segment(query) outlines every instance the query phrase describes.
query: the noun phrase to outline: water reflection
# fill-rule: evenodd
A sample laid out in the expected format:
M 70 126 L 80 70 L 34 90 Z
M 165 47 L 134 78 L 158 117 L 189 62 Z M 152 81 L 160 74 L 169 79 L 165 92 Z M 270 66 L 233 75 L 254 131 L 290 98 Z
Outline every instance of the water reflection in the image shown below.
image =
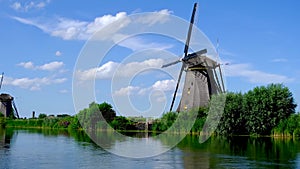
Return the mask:
M 165 153 L 151 158 L 135 159 L 120 157 L 107 152 L 102 148 L 93 143 L 86 133 L 81 131 L 53 130 L 46 130 L 38 129 L 24 130 L 0 129 L 0 168 L 29 168 L 36 165 L 37 168 L 124 168 L 197 168 L 299 168 L 300 156 L 300 141 L 293 139 L 276 139 L 267 137 L 263 138 L 243 137 L 230 137 L 226 138 L 220 137 L 213 137 L 203 144 L 199 144 L 199 138 L 193 135 L 185 137 L 176 147 Z M 107 132 L 88 133 L 95 134 L 95 138 L 100 139 L 107 144 L 107 147 L 111 149 L 118 149 L 120 144 L 140 144 L 137 142 L 132 142 L 119 138 L 112 137 L 114 134 Z M 155 141 L 162 146 L 168 146 L 174 144 L 169 142 L 169 138 L 163 139 L 155 139 L 155 137 L 149 137 L 150 141 Z M 133 137 L 139 137 L 146 133 L 127 133 Z M 133 153 L 144 150 L 142 146 Z
M 13 136 L 13 131 L 11 130 L 5 130 L 5 129 L 0 127 L 0 150 L 4 149 L 9 148 L 9 146 Z
M 203 144 L 198 144 L 198 136 L 189 136 L 184 139 L 177 147 L 181 149 L 185 154 L 183 158 L 185 168 L 194 168 L 190 166 L 201 166 L 201 168 L 299 168 L 300 166 L 298 166 L 299 160 L 300 144 L 299 140 L 291 139 L 283 139 L 267 137 L 256 138 L 250 137 L 230 137 L 226 138 L 222 137 L 213 137 Z

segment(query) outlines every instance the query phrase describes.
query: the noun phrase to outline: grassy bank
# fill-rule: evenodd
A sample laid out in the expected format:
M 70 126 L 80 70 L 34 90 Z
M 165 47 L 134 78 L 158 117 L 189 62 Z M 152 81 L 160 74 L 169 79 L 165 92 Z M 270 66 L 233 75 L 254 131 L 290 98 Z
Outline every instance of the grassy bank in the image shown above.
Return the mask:
M 80 123 L 76 116 L 69 116 L 65 117 L 50 117 L 30 119 L 10 119 L 0 118 L 0 125 L 9 128 L 27 128 L 50 129 L 57 129 L 78 130 L 82 130 Z M 190 118 L 182 113 L 181 116 L 177 113 L 172 112 L 164 114 L 161 118 L 153 120 L 151 126 L 147 131 L 152 132 L 158 134 L 168 129 L 172 126 L 176 119 L 181 120 L 180 125 L 173 127 L 170 132 L 174 133 L 189 133 L 193 135 L 199 135 L 201 132 L 206 119 L 205 114 L 206 109 L 202 109 L 198 112 L 198 116 L 195 121 L 190 131 L 187 130 L 187 126 L 189 126 L 192 124 L 185 124 L 184 121 Z M 269 135 L 251 134 L 230 134 L 226 136 L 235 136 L 243 135 L 259 137 L 261 136 L 282 137 L 293 137 L 295 138 L 300 137 L 300 114 L 293 114 L 288 118 L 281 121 L 277 126 L 273 128 L 271 133 Z M 138 130 L 136 127 L 137 122 L 131 121 L 132 118 L 128 118 L 117 116 L 109 125 L 113 128 L 119 131 L 124 132 L 145 132 L 145 130 Z M 98 122 L 96 128 L 99 129 L 99 128 L 103 129 L 103 122 Z M 213 135 L 224 135 L 226 134 L 217 133 L 218 128 Z
M 10 128 L 39 128 L 58 129 L 71 129 L 76 130 L 81 128 L 81 127 L 77 118 L 75 117 L 70 116 L 66 117 L 48 117 L 42 118 L 22 119 L 6 119 L 5 126 L 5 127 Z
M 214 131 L 215 135 L 229 136 L 238 135 L 294 137 L 300 137 L 300 115 L 295 113 L 296 104 L 292 95 L 288 88 L 280 84 L 270 84 L 272 85 L 257 87 L 245 93 L 235 93 L 227 92 L 225 106 L 223 105 L 224 101 L 224 95 L 212 96 L 213 103 L 209 103 L 208 107 L 202 107 L 186 112 L 168 112 L 163 114 L 162 117 L 155 119 L 148 119 L 141 117 L 129 117 L 117 116 L 111 105 L 105 102 L 100 104 L 93 102 L 87 107 L 74 116 L 62 115 L 55 117 L 44 114 L 40 114 L 38 119 L 0 119 L 0 124 L 10 127 L 35 128 L 70 129 L 82 129 L 95 131 L 96 130 L 106 130 L 111 127 L 118 131 L 143 131 L 162 132 L 167 130 L 173 133 L 182 133 L 201 134 L 203 126 L 207 118 L 210 119 L 209 124 L 206 131 Z M 208 111 L 211 107 L 213 109 L 219 106 L 224 107 L 224 112 L 220 118 L 220 114 Z
M 276 137 L 300 137 L 300 114 L 298 113 L 299 114 L 294 114 L 292 115 L 288 118 L 281 121 L 272 131 L 273 136 Z
M 67 117 L 54 117 L 48 118 L 48 117 L 40 119 L 6 119 L 2 117 L 0 119 L 0 126 L 8 128 L 21 128 L 26 129 L 26 128 L 49 129 L 57 129 L 78 130 L 82 130 L 80 123 L 77 118 L 73 116 Z M 283 120 L 273 129 L 271 135 L 247 134 L 245 135 L 258 137 L 262 136 L 281 137 L 283 138 L 286 137 L 292 138 L 290 137 L 296 138 L 300 137 L 300 114 L 294 114 L 287 119 Z M 171 127 L 173 123 L 177 118 L 177 113 L 166 113 L 162 118 L 154 120 L 152 126 L 148 131 L 158 134 L 166 130 Z M 197 118 L 193 126 L 189 132 L 185 131 L 185 126 L 179 126 L 170 132 L 176 133 L 190 133 L 192 135 L 198 135 L 201 133 L 202 127 L 205 122 L 206 118 Z M 113 126 L 111 123 L 110 125 L 117 130 L 123 132 L 146 132 L 142 130 L 134 130 L 135 126 L 133 122 L 120 123 L 125 121 L 122 117 L 122 121 L 118 122 L 114 121 Z M 214 133 L 214 135 L 223 135 L 218 133 Z M 239 136 L 241 134 L 234 134 L 235 136 Z M 121 119 L 119 117 L 115 119 Z
M 4 117 L 0 117 L 0 127 L 5 127 L 6 123 L 6 119 Z

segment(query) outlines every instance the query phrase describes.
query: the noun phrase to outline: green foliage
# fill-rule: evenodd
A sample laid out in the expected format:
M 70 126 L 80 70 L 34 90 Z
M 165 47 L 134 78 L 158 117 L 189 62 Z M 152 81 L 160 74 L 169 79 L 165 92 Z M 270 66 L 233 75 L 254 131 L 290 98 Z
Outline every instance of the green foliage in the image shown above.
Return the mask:
M 257 87 L 250 91 L 244 94 L 238 93 L 228 93 L 226 99 L 226 103 L 223 116 L 217 129 L 217 133 L 226 135 L 231 134 L 250 134 L 267 135 L 271 134 L 272 130 L 274 131 L 283 133 L 287 130 L 292 134 L 295 127 L 294 122 L 290 123 L 287 123 L 283 120 L 290 117 L 295 111 L 296 104 L 294 104 L 294 100 L 291 93 L 287 87 L 285 87 L 281 84 L 272 84 L 267 86 Z
M 200 108 L 192 110 L 188 112 L 179 112 L 181 113 L 174 112 L 169 112 L 164 114 L 161 118 L 154 120 L 153 124 L 152 125 L 152 130 L 154 131 L 158 131 L 162 132 L 168 130 L 169 132 L 178 133 L 179 133 L 200 132 L 206 120 L 206 117 L 208 112 L 208 108 L 206 107 L 200 107 Z
M 113 110 L 111 105 L 105 102 L 103 103 L 98 105 L 99 110 L 102 114 L 103 118 L 108 122 L 111 122 L 116 116 L 116 114 L 114 110 Z
M 116 130 L 131 130 L 133 129 L 132 124 L 133 126 L 133 122 L 127 118 L 122 116 L 116 116 L 112 122 L 111 120 L 111 124 L 110 122 L 111 127 L 115 129 Z
M 72 116 L 67 116 L 63 118 L 51 117 L 35 119 L 7 119 L 6 126 L 9 127 L 31 128 L 42 128 L 69 129 L 81 129 L 81 127 L 77 118 Z
M 6 123 L 6 119 L 4 117 L 0 117 L 0 128 L 3 127 L 5 127 Z
M 247 120 L 245 127 L 249 133 L 254 133 L 258 134 L 265 135 L 271 134 L 272 129 L 279 124 L 280 120 L 288 118 L 291 114 L 295 113 L 295 109 L 296 105 L 294 104 L 294 100 L 291 93 L 288 88 L 280 84 L 271 84 L 266 87 L 262 86 L 263 87 L 257 87 L 250 91 L 244 95 L 244 101 L 243 103 L 244 109 L 243 109 Z
M 292 114 L 289 118 L 281 120 L 279 124 L 272 130 L 274 135 L 292 136 L 299 137 L 300 125 L 300 115 L 298 114 Z
M 152 130 L 157 131 L 164 131 L 168 129 L 174 122 L 176 119 L 178 115 L 178 113 L 174 112 L 170 112 L 163 114 L 163 116 L 159 119 L 155 120 L 153 124 L 152 125 Z
M 110 123 L 116 116 L 116 114 L 111 105 L 105 102 L 101 104 L 98 104 L 94 102 L 93 102 L 88 106 L 90 107 L 83 110 L 82 110 L 77 114 L 77 118 L 78 118 L 83 128 L 88 129 L 95 130 L 97 127 L 98 125 L 98 128 L 102 128 L 102 127 L 106 128 L 107 123 Z
M 222 116 L 218 127 L 217 130 L 218 133 L 224 135 L 240 134 L 244 134 L 247 132 L 245 128 L 246 118 L 246 117 L 243 111 L 243 95 L 240 93 L 227 93 L 226 97 L 226 101 L 224 109 L 224 112 Z
M 298 128 L 294 131 L 293 136 L 296 137 L 300 137 L 300 128 Z
M 71 118 L 70 122 L 70 126 L 69 124 L 68 128 L 73 130 L 77 130 L 82 128 L 80 123 L 76 115 L 75 117 Z
M 244 94 L 240 93 L 227 93 L 225 105 L 224 104 L 225 95 L 212 96 L 209 107 L 203 107 L 187 112 L 171 112 L 165 113 L 160 119 L 155 119 L 152 123 L 152 131 L 157 131 L 162 132 L 167 130 L 173 132 L 193 132 L 197 133 L 201 132 L 206 121 L 205 132 L 210 132 L 214 131 L 218 134 L 223 135 L 232 135 L 251 134 L 262 135 L 277 134 L 281 133 L 292 136 L 300 136 L 300 115 L 294 114 L 296 105 L 291 93 L 288 88 L 280 84 L 272 84 L 267 86 L 257 87 L 250 91 Z M 80 129 L 82 128 L 90 130 L 102 129 L 104 130 L 108 129 L 108 125 L 117 130 L 135 130 L 146 123 L 146 119 L 142 117 L 127 117 L 117 116 L 111 105 L 105 102 L 101 104 L 93 102 L 88 107 L 82 110 L 75 116 L 71 116 L 63 114 L 56 117 L 45 117 L 46 115 L 40 114 L 39 119 L 17 120 L 9 119 L 4 122 L 7 126 L 24 127 L 56 128 L 73 129 Z M 221 118 L 217 111 L 224 107 L 224 112 Z M 219 125 L 217 122 L 220 120 Z M 1 117 L 0 120 L 1 125 Z
M 57 115 L 57 117 L 62 118 L 71 116 L 67 114 L 59 114 L 61 115 Z
M 48 128 L 46 127 L 53 128 L 57 128 L 58 124 L 57 126 L 57 122 L 60 120 L 58 118 L 52 117 L 47 117 L 49 118 L 45 118 L 43 119 L 43 123 L 42 127 Z
M 135 122 L 146 122 L 146 118 L 145 118 L 141 116 L 139 117 L 128 117 L 127 116 L 128 120 Z
M 42 113 L 40 114 L 39 114 L 38 118 L 41 119 L 48 117 L 47 116 L 47 115 Z

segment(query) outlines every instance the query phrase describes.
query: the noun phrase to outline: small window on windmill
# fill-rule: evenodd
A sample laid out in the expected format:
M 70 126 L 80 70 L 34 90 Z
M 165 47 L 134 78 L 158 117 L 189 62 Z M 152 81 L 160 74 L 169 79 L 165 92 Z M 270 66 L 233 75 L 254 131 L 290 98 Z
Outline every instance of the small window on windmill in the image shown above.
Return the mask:
M 190 88 L 188 88 L 188 96 L 190 93 Z
M 193 82 L 191 82 L 191 86 L 193 86 Z

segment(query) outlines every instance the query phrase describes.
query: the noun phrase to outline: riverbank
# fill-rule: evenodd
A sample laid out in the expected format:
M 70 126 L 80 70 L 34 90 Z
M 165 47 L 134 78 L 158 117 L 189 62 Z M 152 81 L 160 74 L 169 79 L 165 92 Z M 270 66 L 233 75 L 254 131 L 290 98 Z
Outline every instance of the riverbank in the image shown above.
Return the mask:
M 211 129 L 207 128 L 207 131 L 214 131 L 214 134 L 224 136 L 242 135 L 259 136 L 290 137 L 300 137 L 300 114 L 295 112 L 296 105 L 291 93 L 288 88 L 280 84 L 270 84 L 272 85 L 257 87 L 245 93 L 234 93 L 230 92 L 226 93 L 226 101 L 224 106 L 224 97 L 219 95 L 213 96 L 214 103 L 209 103 L 208 107 L 201 107 L 190 110 L 186 112 L 166 112 L 162 114 L 160 118 L 129 117 L 117 116 L 115 111 L 111 105 L 105 102 L 99 104 L 95 102 L 90 103 L 88 107 L 80 111 L 75 116 L 70 116 L 65 114 L 56 116 L 43 114 L 39 114 L 38 118 L 22 119 L 0 119 L 0 125 L 8 127 L 37 128 L 54 128 L 78 130 L 83 129 L 89 131 L 113 129 L 119 131 L 140 131 L 163 132 L 167 130 L 173 133 L 179 133 L 202 134 L 202 129 L 207 119 L 211 119 L 206 127 L 212 127 Z M 209 111 L 211 106 L 222 106 L 225 110 L 220 114 Z
M 19 129 L 38 129 L 57 130 L 55 129 L 63 130 L 80 131 L 84 130 L 76 116 L 67 116 L 65 117 L 47 117 L 39 119 L 38 118 L 26 119 L 7 119 L 0 116 L 0 127 L 12 128 Z M 295 125 L 295 121 L 299 123 L 300 115 L 296 113 L 289 118 L 282 121 L 279 125 L 275 127 L 269 135 L 249 134 L 238 134 L 224 135 L 216 133 L 213 133 L 214 136 L 224 136 L 228 137 L 237 136 L 263 137 L 286 138 L 300 138 L 300 130 L 299 125 Z M 167 129 L 173 124 L 174 120 L 169 113 L 162 117 L 164 118 L 157 119 L 153 121 L 152 127 L 147 130 L 139 130 L 135 127 L 137 122 L 130 121 L 126 123 L 126 127 L 120 123 L 117 124 L 121 125 L 118 128 L 112 127 L 119 132 L 124 133 L 131 135 L 131 133 L 151 133 L 151 135 L 157 135 L 165 131 L 161 129 Z M 179 130 L 177 131 L 170 131 L 174 134 L 179 134 L 186 133 L 190 135 L 206 135 L 201 133 L 202 127 L 206 119 L 197 119 L 191 130 L 188 132 Z M 168 120 L 168 124 L 163 128 L 158 126 L 166 123 Z M 138 125 L 141 125 L 140 121 Z M 165 116 L 170 118 L 163 117 Z
M 2 126 L 4 126 L 7 128 L 38 128 L 57 129 L 68 129 L 77 130 L 81 129 L 81 127 L 78 120 L 77 121 L 76 117 L 70 116 L 66 116 L 68 117 L 49 117 L 41 118 L 21 119 L 7 119 L 3 118 L 0 121 L 1 122 L 2 121 Z

